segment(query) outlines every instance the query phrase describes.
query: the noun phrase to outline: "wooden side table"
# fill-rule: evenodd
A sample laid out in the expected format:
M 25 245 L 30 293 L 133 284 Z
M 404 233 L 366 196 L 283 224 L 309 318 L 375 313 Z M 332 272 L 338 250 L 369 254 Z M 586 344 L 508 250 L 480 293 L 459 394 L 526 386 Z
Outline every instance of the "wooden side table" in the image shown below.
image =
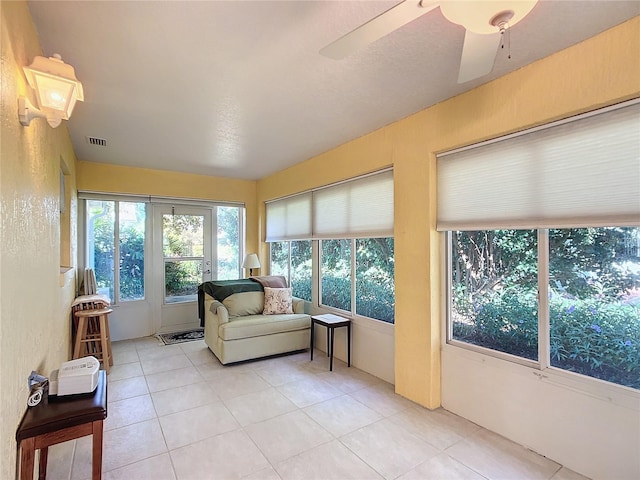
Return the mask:
M 328 355 L 330 358 L 330 371 L 332 371 L 333 363 L 335 328 L 343 327 L 347 326 L 347 341 L 348 367 L 350 367 L 351 355 L 351 320 L 346 318 L 331 314 L 324 314 L 320 315 L 313 315 L 312 318 L 310 347 L 311 353 L 311 360 L 313 360 L 314 340 L 315 323 L 327 327 L 327 345 Z
M 92 463 L 92 480 L 101 480 L 102 458 L 103 421 L 107 416 L 107 379 L 105 371 L 101 369 L 97 388 L 92 394 L 82 395 L 67 399 L 60 397 L 54 400 L 43 399 L 41 403 L 34 407 L 28 408 L 16 432 L 16 437 L 20 454 L 20 480 L 32 480 L 34 471 L 35 451 L 40 449 L 39 475 L 38 479 L 42 480 L 46 478 L 47 459 L 49 446 L 88 435 L 93 435 Z

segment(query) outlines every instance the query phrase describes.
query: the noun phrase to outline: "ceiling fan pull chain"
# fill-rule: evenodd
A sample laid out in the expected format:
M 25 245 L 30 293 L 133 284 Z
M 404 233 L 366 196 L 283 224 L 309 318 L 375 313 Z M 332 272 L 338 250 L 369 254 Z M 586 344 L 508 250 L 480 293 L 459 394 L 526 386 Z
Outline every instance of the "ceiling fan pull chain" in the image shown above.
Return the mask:
M 510 45 L 510 29 L 508 23 L 501 23 L 499 27 L 501 36 L 500 47 L 502 50 L 505 46 L 505 32 L 506 34 L 507 54 L 507 58 L 511 60 Z

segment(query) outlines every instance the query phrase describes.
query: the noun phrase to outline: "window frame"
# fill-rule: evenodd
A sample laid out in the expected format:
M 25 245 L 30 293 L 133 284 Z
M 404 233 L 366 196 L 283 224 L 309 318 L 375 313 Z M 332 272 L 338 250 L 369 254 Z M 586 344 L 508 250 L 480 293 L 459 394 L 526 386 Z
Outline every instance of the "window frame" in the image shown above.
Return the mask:
M 82 241 L 80 242 L 79 256 L 82 260 L 80 268 L 89 268 L 88 247 L 89 238 L 88 233 L 88 216 L 87 201 L 98 201 L 113 202 L 114 206 L 114 255 L 113 274 L 114 294 L 111 300 L 111 305 L 133 304 L 148 301 L 149 297 L 147 275 L 148 275 L 150 258 L 150 240 L 148 232 L 151 227 L 150 210 L 150 204 L 142 198 L 128 197 L 105 196 L 101 198 L 81 198 L 79 202 L 79 216 L 82 220 L 81 226 L 80 224 Z M 143 287 L 144 293 L 143 297 L 129 300 L 120 298 L 120 270 L 119 266 L 120 252 L 120 227 L 119 222 L 120 212 L 119 203 L 143 203 L 145 206 L 145 231 L 143 247 L 144 249 L 144 262 Z M 116 267 L 116 260 L 118 264 Z
M 551 337 L 550 332 L 549 289 L 549 240 L 548 229 L 537 229 L 538 267 L 538 361 L 532 360 L 454 339 L 453 334 L 453 324 L 451 315 L 452 305 L 452 231 L 441 232 L 445 239 L 441 243 L 441 257 L 444 264 L 442 270 L 442 284 L 445 288 L 445 293 L 442 297 L 442 350 L 453 349 L 468 353 L 481 362 L 488 361 L 502 367 L 525 368 L 540 379 L 565 386 L 604 399 L 625 405 L 633 404 L 640 400 L 640 390 L 564 369 L 551 365 L 550 352 Z
M 357 318 L 366 319 L 386 325 L 395 326 L 395 311 L 393 321 L 394 322 L 390 322 L 372 317 L 367 316 L 357 313 L 357 307 L 358 301 L 356 285 L 357 273 L 357 267 L 356 242 L 364 238 L 392 238 L 394 241 L 394 253 L 395 251 L 395 237 L 359 237 L 357 238 L 349 238 L 351 253 L 351 283 L 350 287 L 351 291 L 351 310 L 347 311 L 342 309 L 321 303 L 322 297 L 322 247 L 321 242 L 324 240 L 317 240 L 317 265 L 315 282 L 317 283 L 318 295 L 314 303 L 318 307 L 351 318 Z M 395 290 L 394 292 L 394 305 L 395 303 Z
M 272 252 L 273 254 L 272 245 L 275 243 L 279 243 L 286 244 L 286 249 L 287 261 L 285 278 L 288 285 L 293 288 L 292 279 L 292 242 L 301 241 L 309 241 L 311 248 L 312 274 L 311 272 L 311 299 L 309 300 L 302 298 L 303 301 L 313 302 L 313 295 L 314 287 L 313 282 L 314 274 L 313 276 L 314 262 L 314 242 L 310 240 L 279 240 L 281 241 L 269 242 L 269 270 L 270 274 L 273 274 L 273 259 Z
M 316 303 L 318 307 L 344 315 L 346 314 L 351 318 L 356 317 L 355 306 L 356 308 L 355 287 L 355 239 L 335 239 L 338 240 L 349 240 L 350 256 L 350 304 L 351 308 L 350 311 L 345 310 L 322 303 L 323 296 L 322 293 L 322 244 L 325 240 L 330 241 L 333 239 L 318 240 L 317 280 L 318 296 Z M 364 317 L 373 320 L 378 320 L 370 317 Z
M 274 243 L 281 243 L 286 244 L 287 262 L 286 269 L 286 273 L 285 277 L 287 282 L 287 285 L 291 286 L 291 240 L 282 240 L 275 242 L 268 242 L 269 248 L 269 270 L 270 274 L 273 274 L 273 267 L 272 269 L 273 261 L 273 247 L 272 247 Z
M 349 311 L 321 303 L 322 296 L 321 251 L 321 242 L 324 240 L 311 240 L 312 270 L 312 298 L 310 302 L 314 307 L 353 319 L 360 319 L 373 322 L 376 325 L 395 327 L 395 314 L 393 322 L 389 322 L 375 318 L 362 315 L 356 312 L 357 307 L 356 284 L 355 280 L 357 271 L 356 258 L 356 243 L 360 238 L 341 239 L 348 240 L 351 250 L 351 270 L 350 274 L 352 279 L 350 287 L 351 303 L 351 310 Z M 271 247 L 272 243 L 287 243 L 287 283 L 291 286 L 291 242 L 297 240 L 282 240 L 277 242 L 269 242 L 269 271 L 272 272 L 272 252 Z M 382 238 L 391 238 L 395 241 L 395 237 L 379 237 Z M 395 301 L 395 291 L 394 293 L 394 303 Z
M 238 208 L 237 230 L 238 234 L 238 255 L 236 261 L 236 269 L 238 278 L 241 278 L 243 273 L 242 264 L 245 254 L 245 220 L 246 208 L 244 204 L 227 204 L 215 203 L 212 218 L 212 234 L 215 235 L 215 241 L 212 240 L 212 248 L 213 255 L 211 268 L 213 277 L 217 279 L 220 272 L 219 250 L 220 245 L 218 237 L 219 219 L 218 213 L 220 207 L 229 208 Z
M 615 209 L 616 205 L 637 205 L 637 182 L 633 183 L 634 176 L 622 169 L 620 165 L 631 166 L 630 172 L 636 172 L 637 158 L 633 153 L 637 150 L 638 140 L 633 124 L 627 123 L 628 115 L 638 115 L 640 99 L 636 98 L 542 125 L 448 151 L 436 152 L 438 167 L 438 206 L 436 229 L 441 235 L 441 284 L 445 293 L 441 296 L 441 340 L 443 355 L 464 355 L 484 364 L 516 371 L 532 373 L 541 380 L 561 385 L 592 396 L 636 409 L 640 398 L 640 390 L 552 366 L 550 357 L 549 244 L 548 229 L 630 226 L 638 226 L 638 209 Z M 534 362 L 504 353 L 453 339 L 451 316 L 452 279 L 451 274 L 451 230 L 489 230 L 504 228 L 538 228 L 538 361 Z M 546 170 L 548 177 L 570 178 L 570 187 L 577 185 L 600 204 L 614 209 L 610 211 L 600 211 L 594 216 L 589 203 L 573 190 L 552 182 L 547 191 L 537 190 L 528 197 L 519 194 L 525 190 L 518 187 L 515 194 L 495 189 L 495 176 L 504 173 L 500 185 L 508 185 L 512 191 L 519 181 L 528 182 L 532 174 L 515 168 L 520 164 L 494 164 L 494 168 L 488 168 L 485 159 L 496 153 L 491 145 L 503 143 L 509 147 L 522 143 L 522 136 L 532 135 L 528 139 L 541 139 L 581 131 L 588 131 L 600 148 L 609 148 L 601 157 L 607 162 L 613 152 L 620 148 L 619 176 L 602 175 L 602 158 L 596 158 L 586 177 L 557 175 L 560 170 Z M 539 203 L 532 206 L 524 200 L 531 198 L 537 202 L 559 192 L 575 209 L 559 215 L 554 205 L 567 203 L 556 201 L 546 208 Z M 607 128 L 619 121 L 632 126 L 625 130 L 629 136 L 615 141 L 598 127 L 600 122 Z M 483 206 L 480 213 L 456 201 L 468 199 L 467 191 L 474 191 L 474 203 Z M 529 206 L 529 217 L 522 211 L 505 215 L 504 204 Z M 447 171 L 449 160 L 466 162 L 457 164 L 465 175 L 457 176 L 454 170 Z M 621 185 L 611 197 L 611 188 L 601 188 L 607 181 L 614 187 Z M 576 164 L 569 161 L 564 168 L 575 169 Z M 539 149 L 539 142 L 531 141 L 529 145 Z M 482 184 L 480 197 L 475 187 Z M 580 156 L 577 166 L 585 164 Z M 469 153 L 475 151 L 477 155 L 471 159 Z M 573 127 L 568 125 L 576 121 L 581 122 Z M 534 164 L 529 161 L 522 164 L 528 166 Z M 626 108 L 627 113 L 615 111 Z M 500 212 L 498 216 L 485 213 Z M 597 188 L 589 188 L 595 181 Z M 486 197 L 482 197 L 483 192 L 490 192 Z
M 119 269 L 114 265 L 114 285 L 116 285 L 116 278 L 118 278 L 118 288 L 114 288 L 114 297 L 110 305 L 126 305 L 150 301 L 156 294 L 149 291 L 150 285 L 150 277 L 153 273 L 153 253 L 154 231 L 153 206 L 161 204 L 166 204 L 210 208 L 212 212 L 212 248 L 217 251 L 217 207 L 234 207 L 239 209 L 238 218 L 238 255 L 237 264 L 238 278 L 242 278 L 242 260 L 245 254 L 246 212 L 246 205 L 241 202 L 211 201 L 187 198 L 154 196 L 131 194 L 107 193 L 78 190 L 78 270 L 87 269 L 88 261 L 87 201 L 93 200 L 114 202 L 117 206 L 120 202 L 145 204 L 145 222 L 144 257 L 145 266 L 144 281 L 145 298 L 120 301 L 119 294 Z M 118 258 L 119 252 L 119 232 L 118 217 L 116 216 L 114 228 L 114 258 Z M 218 258 L 215 254 L 211 267 L 212 272 L 216 278 L 218 273 Z M 119 214 L 117 207 L 115 212 Z

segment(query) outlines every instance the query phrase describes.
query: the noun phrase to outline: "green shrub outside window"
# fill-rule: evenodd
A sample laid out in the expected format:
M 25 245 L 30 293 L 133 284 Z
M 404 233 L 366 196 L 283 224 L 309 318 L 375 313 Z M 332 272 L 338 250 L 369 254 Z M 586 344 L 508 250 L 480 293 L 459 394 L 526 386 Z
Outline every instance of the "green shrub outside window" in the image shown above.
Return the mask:
M 394 272 L 394 238 L 363 238 L 361 239 L 333 239 L 319 241 L 320 257 L 320 280 L 321 294 L 319 304 L 362 316 L 394 324 L 395 295 Z M 312 240 L 304 241 L 283 241 L 270 243 L 270 271 L 272 275 L 284 275 L 293 289 L 293 295 L 312 302 L 313 277 L 312 272 Z
M 537 232 L 524 230 L 452 232 L 450 320 L 452 324 L 453 339 L 532 360 L 538 360 L 539 316 L 548 315 L 550 336 L 540 339 L 548 344 L 550 366 L 633 388 L 640 389 L 640 227 L 604 227 L 576 229 L 555 229 L 541 232 L 548 237 L 549 248 L 541 258 L 537 258 Z M 548 283 L 540 286 L 540 291 L 548 296 L 549 312 L 539 312 L 537 275 L 538 263 L 547 262 L 549 274 Z

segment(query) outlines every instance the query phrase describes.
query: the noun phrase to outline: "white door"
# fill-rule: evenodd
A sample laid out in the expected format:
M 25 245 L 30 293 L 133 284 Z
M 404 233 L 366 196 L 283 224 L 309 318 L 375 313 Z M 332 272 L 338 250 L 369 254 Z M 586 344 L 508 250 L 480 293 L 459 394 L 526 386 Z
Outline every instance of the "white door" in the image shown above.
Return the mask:
M 212 262 L 214 245 L 212 237 L 215 207 L 209 208 L 159 204 L 154 206 L 154 273 L 152 281 L 154 293 L 156 331 L 161 333 L 184 330 L 199 326 L 197 302 L 197 288 L 203 282 L 212 279 Z

